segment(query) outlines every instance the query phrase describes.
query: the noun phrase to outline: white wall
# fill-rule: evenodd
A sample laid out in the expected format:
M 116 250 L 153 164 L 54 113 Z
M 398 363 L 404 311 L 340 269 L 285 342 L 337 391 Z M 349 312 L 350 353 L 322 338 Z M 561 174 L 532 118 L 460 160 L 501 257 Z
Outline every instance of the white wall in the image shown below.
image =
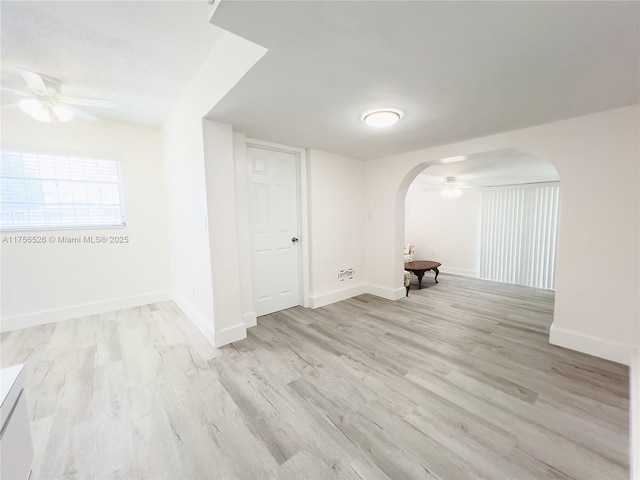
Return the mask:
M 440 271 L 450 273 L 478 277 L 480 261 L 480 238 L 482 193 L 480 189 L 465 189 L 462 196 L 455 198 L 445 198 L 436 190 L 422 190 L 417 186 L 407 193 L 405 204 L 405 224 L 404 243 L 415 244 L 415 260 L 433 260 L 441 263 Z
M 2 330 L 9 330 L 168 299 L 168 269 L 165 212 L 165 194 L 162 171 L 160 131 L 155 128 L 136 126 L 105 120 L 90 122 L 75 119 L 66 124 L 55 123 L 47 124 L 34 121 L 19 110 L 2 109 L 2 147 L 15 147 L 38 151 L 103 155 L 120 159 L 124 188 L 127 227 L 122 229 L 44 231 L 47 236 L 70 235 L 127 235 L 130 243 L 123 245 L 97 244 L 55 244 L 35 245 L 1 244 L 2 318 Z
M 213 320 L 213 299 L 208 232 L 207 206 L 201 117 L 190 115 L 190 111 L 185 107 L 181 110 L 175 109 L 163 125 L 163 153 L 167 195 L 167 207 L 171 297 L 212 343 L 214 339 Z
M 209 243 L 213 292 L 214 296 L 215 344 L 219 346 L 246 337 L 246 329 L 241 310 L 241 288 L 239 258 L 238 225 L 237 221 L 235 168 L 234 159 L 234 136 L 231 126 L 203 119 L 205 170 L 209 233 Z
M 226 257 L 230 252 L 220 247 L 219 238 L 211 238 L 210 234 L 235 236 L 237 231 L 233 201 L 235 194 L 231 129 L 214 125 L 202 120 L 210 110 L 265 53 L 267 49 L 225 31 L 162 125 L 163 155 L 168 201 L 168 226 L 171 297 L 212 344 L 218 346 L 246 336 L 244 328 L 228 328 L 239 324 L 239 304 L 240 292 L 236 290 L 230 295 L 224 282 L 219 280 L 218 274 L 225 275 L 230 263 Z M 239 268 L 237 260 L 228 275 L 235 276 Z M 219 209 L 232 208 L 232 212 L 220 214 Z M 210 166 L 208 185 L 205 165 Z M 215 162 L 222 162 L 220 170 L 216 171 Z
M 235 192 L 237 235 L 237 242 L 240 282 L 240 301 L 242 318 L 247 328 L 257 325 L 257 319 L 253 304 L 253 291 L 252 280 L 250 239 L 249 216 L 249 182 L 246 153 L 246 136 L 238 132 L 233 132 L 233 148 L 235 175 Z
M 364 192 L 363 177 L 365 165 L 364 161 L 311 149 L 307 151 L 308 165 L 309 225 L 311 235 L 310 250 L 310 303 L 313 308 L 317 307 L 363 293 L 364 277 Z M 355 268 L 355 275 L 352 279 L 338 280 L 338 271 L 350 268 Z
M 367 282 L 376 285 L 389 298 L 399 298 L 402 294 L 402 246 L 404 242 L 404 221 L 405 193 L 410 183 L 427 165 L 437 163 L 441 158 L 514 148 L 534 154 L 551 162 L 559 173 L 562 184 L 562 196 L 559 233 L 555 312 L 550 342 L 623 363 L 629 363 L 630 347 L 637 346 L 640 313 L 638 301 L 640 261 L 638 247 L 640 240 L 639 227 L 640 181 L 639 110 L 637 105 L 435 148 L 373 160 L 366 163 L 367 213 L 365 236 L 368 240 L 366 250 Z

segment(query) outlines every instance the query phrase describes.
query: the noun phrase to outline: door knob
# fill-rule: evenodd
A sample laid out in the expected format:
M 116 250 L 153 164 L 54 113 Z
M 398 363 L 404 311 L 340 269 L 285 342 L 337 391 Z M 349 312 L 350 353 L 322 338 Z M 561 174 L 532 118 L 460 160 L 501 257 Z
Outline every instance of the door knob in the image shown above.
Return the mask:
M 297 243 L 299 240 L 298 238 L 294 236 L 294 238 L 293 236 L 291 240 L 293 243 Z

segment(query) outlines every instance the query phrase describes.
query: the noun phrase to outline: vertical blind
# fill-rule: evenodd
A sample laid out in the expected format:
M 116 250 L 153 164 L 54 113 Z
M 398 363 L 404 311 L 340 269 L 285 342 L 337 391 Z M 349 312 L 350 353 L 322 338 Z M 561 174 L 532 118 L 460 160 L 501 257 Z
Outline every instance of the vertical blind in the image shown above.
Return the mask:
M 555 289 L 555 269 L 560 190 L 559 182 L 542 184 L 487 188 L 483 190 L 480 268 L 480 277 L 486 279 L 548 289 Z

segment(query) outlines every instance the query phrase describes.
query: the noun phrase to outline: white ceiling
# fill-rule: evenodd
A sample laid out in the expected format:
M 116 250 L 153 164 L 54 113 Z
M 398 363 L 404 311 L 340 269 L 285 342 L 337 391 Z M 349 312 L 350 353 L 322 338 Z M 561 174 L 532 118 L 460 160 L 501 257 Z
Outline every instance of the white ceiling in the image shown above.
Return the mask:
M 638 103 L 640 76 L 640 3 L 636 1 L 541 2 L 537 1 L 490 2 L 372 1 L 339 2 L 329 1 L 222 1 L 212 20 L 215 24 L 268 48 L 268 52 L 210 112 L 209 118 L 227 123 L 253 137 L 296 146 L 316 148 L 357 158 L 369 159 L 487 135 Z M 376 130 L 365 127 L 360 118 L 362 111 L 381 106 L 401 108 L 406 114 L 402 121 L 389 130 Z
M 434 165 L 429 167 L 413 181 L 410 187 L 411 191 L 416 191 L 440 189 L 444 186 L 447 177 L 454 177 L 459 185 L 464 187 L 473 188 L 560 181 L 559 175 L 551 163 L 537 156 L 514 150 L 497 151 L 481 153 L 469 156 L 466 161 Z
M 269 52 L 210 113 L 209 118 L 230 124 L 252 137 L 291 145 L 314 148 L 364 159 L 386 156 L 632 104 L 639 102 L 640 64 L 640 2 L 438 2 L 416 1 L 298 2 L 222 0 L 212 22 L 268 48 Z M 133 123 L 158 126 L 221 35 L 221 29 L 208 23 L 212 8 L 204 1 L 175 1 L 41 2 L 1 0 L 2 86 L 22 88 L 16 65 L 62 79 L 64 95 L 112 99 L 120 105 L 117 110 L 86 109 L 97 116 Z M 469 162 L 431 167 L 416 183 L 439 185 L 446 176 L 455 176 L 466 182 L 487 185 L 557 180 L 557 172 L 541 160 L 515 152 L 501 152 Z M 361 112 L 379 106 L 399 107 L 406 113 L 401 122 L 389 130 L 368 129 L 360 120 Z
M 67 96 L 101 98 L 115 101 L 119 107 L 114 110 L 82 108 L 99 117 L 146 125 L 159 126 L 177 99 L 215 44 L 223 31 L 209 23 L 211 8 L 205 1 L 111 1 L 104 2 L 84 1 L 10 1 L 2 0 L 0 4 L 2 57 L 1 74 L 2 86 L 23 90 L 24 84 L 14 67 L 19 67 L 59 78 L 63 82 L 62 93 Z M 18 100 L 14 95 L 3 92 L 3 104 Z

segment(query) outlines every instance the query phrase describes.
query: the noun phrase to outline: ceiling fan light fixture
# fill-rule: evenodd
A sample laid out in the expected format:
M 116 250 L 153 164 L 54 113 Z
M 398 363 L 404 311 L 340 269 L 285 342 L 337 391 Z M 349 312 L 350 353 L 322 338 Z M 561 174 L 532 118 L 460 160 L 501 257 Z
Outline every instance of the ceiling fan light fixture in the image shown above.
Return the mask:
M 445 186 L 440 192 L 443 197 L 448 198 L 456 198 L 461 196 L 463 192 L 457 187 L 457 183 L 455 177 L 447 177 L 446 180 Z
M 402 118 L 403 114 L 400 110 L 392 108 L 386 108 L 382 109 L 376 109 L 365 112 L 362 116 L 362 121 L 369 126 L 377 128 L 382 128 L 391 126 L 398 122 Z
M 34 98 L 21 100 L 19 103 L 20 108 L 26 113 L 36 120 L 41 122 L 50 123 L 52 119 L 49 110 L 42 102 Z
M 449 188 L 447 187 L 441 191 L 441 195 L 444 197 L 449 198 L 455 198 L 460 197 L 463 193 L 461 189 L 453 188 Z
M 26 91 L 2 87 L 0 89 L 9 91 L 15 94 L 30 97 L 17 103 L 22 110 L 35 120 L 47 123 L 54 121 L 61 122 L 67 122 L 76 116 L 84 120 L 94 121 L 98 118 L 74 106 L 115 109 L 117 105 L 112 101 L 103 99 L 93 98 L 69 97 L 60 95 L 62 84 L 59 79 L 46 75 L 34 72 L 21 68 L 17 68 L 26 86 Z
M 58 120 L 62 122 L 66 122 L 72 119 L 75 113 L 69 108 L 61 105 L 54 105 L 52 108 L 53 113 L 54 113 Z

